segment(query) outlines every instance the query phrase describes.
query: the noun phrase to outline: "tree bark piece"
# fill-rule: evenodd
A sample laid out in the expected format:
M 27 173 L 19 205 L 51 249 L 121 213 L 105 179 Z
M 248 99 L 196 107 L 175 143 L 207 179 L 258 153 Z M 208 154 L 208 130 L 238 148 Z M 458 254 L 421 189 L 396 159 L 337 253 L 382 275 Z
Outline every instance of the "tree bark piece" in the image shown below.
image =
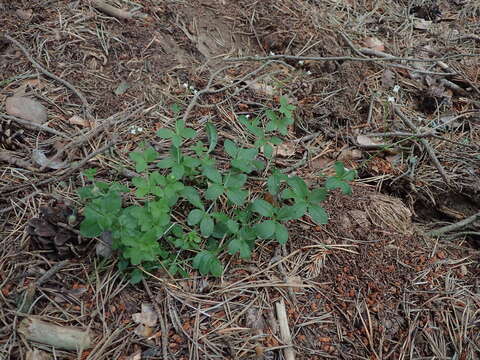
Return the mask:
M 284 355 L 286 360 L 295 360 L 295 354 L 294 350 L 292 346 L 292 340 L 290 331 L 288 321 L 285 304 L 282 298 L 280 301 L 276 303 L 276 311 L 280 329 L 281 338 L 284 343 L 287 347 L 283 349 L 284 351 Z
M 20 322 L 17 331 L 24 336 L 28 340 L 49 345 L 59 349 L 72 350 L 82 350 L 90 348 L 92 344 L 91 336 L 90 332 L 73 327 L 59 326 L 43 321 L 33 317 L 27 317 Z

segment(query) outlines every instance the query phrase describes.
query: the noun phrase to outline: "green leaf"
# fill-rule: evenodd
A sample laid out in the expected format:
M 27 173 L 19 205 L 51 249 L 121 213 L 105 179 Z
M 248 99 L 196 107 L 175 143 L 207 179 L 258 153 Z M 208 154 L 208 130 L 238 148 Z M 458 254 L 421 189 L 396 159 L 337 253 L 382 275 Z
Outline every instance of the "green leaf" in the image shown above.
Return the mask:
M 143 156 L 146 162 L 152 162 L 156 160 L 160 154 L 152 147 L 149 147 L 145 149 L 143 153 Z
M 239 159 L 233 159 L 231 162 L 232 167 L 233 167 L 245 173 L 250 173 L 254 170 L 254 166 L 252 165 L 251 161 Z
M 172 174 L 176 179 L 180 180 L 184 176 L 185 170 L 184 166 L 180 164 L 176 164 L 171 168 Z
M 180 113 L 181 109 L 179 105 L 175 103 L 171 105 L 171 109 L 174 114 L 178 116 Z
M 191 169 L 195 169 L 197 167 L 201 164 L 200 160 L 194 157 L 189 156 L 185 156 L 183 159 L 183 165 Z
M 293 190 L 297 196 L 294 197 L 296 197 L 307 198 L 309 195 L 309 191 L 307 186 L 304 180 L 301 178 L 297 176 L 292 176 L 287 179 L 288 184 Z
M 231 157 L 234 158 L 236 157 L 238 152 L 238 148 L 235 144 L 235 143 L 228 139 L 224 141 L 224 149 L 227 154 Z
M 201 222 L 205 214 L 206 213 L 202 210 L 198 209 L 193 209 L 189 214 L 187 218 L 187 223 L 191 226 L 195 225 Z
M 243 205 L 248 194 L 248 192 L 244 190 L 238 189 L 231 189 L 225 191 L 227 198 L 235 204 L 239 206 Z
M 172 142 L 173 146 L 177 147 L 175 148 L 180 148 L 181 145 L 183 141 L 181 136 L 174 134 L 172 137 Z
M 252 210 L 257 213 L 265 217 L 272 217 L 274 214 L 274 208 L 271 204 L 264 200 L 260 199 L 256 199 L 252 204 Z
M 194 138 L 196 135 L 196 131 L 194 129 L 185 127 L 185 128 L 182 129 L 180 134 L 183 138 L 190 139 Z
M 165 139 L 169 139 L 173 137 L 174 133 L 172 130 L 166 128 L 162 128 L 158 130 L 156 134 L 161 138 Z
M 273 173 L 268 177 L 267 182 L 267 187 L 270 194 L 275 195 L 279 192 L 281 184 L 281 180 L 282 182 L 288 178 L 286 175 L 282 174 L 276 169 L 274 169 Z
M 337 177 L 329 177 L 325 183 L 325 188 L 330 191 L 336 189 L 336 188 L 340 188 L 344 194 L 348 194 L 351 193 L 351 189 L 349 185 L 349 184 L 342 180 Z
M 229 219 L 226 223 L 228 230 L 234 234 L 238 232 L 239 230 L 239 225 L 236 221 Z
M 82 200 L 85 200 L 92 199 L 98 196 L 98 194 L 95 194 L 94 190 L 94 186 L 86 186 L 79 189 L 77 189 L 77 193 Z
M 238 174 L 234 175 L 231 173 L 225 177 L 225 184 L 224 184 L 226 188 L 238 188 L 242 187 L 245 183 L 247 179 L 247 175 L 243 174 Z
M 322 202 L 326 199 L 327 193 L 325 189 L 321 188 L 317 189 L 315 189 L 310 192 L 309 201 L 309 202 L 313 203 L 317 203 Z
M 122 203 L 122 199 L 120 195 L 118 193 L 114 192 L 109 192 L 102 200 L 102 209 L 105 214 L 113 215 L 113 216 L 121 209 Z
M 344 175 L 346 171 L 343 163 L 341 162 L 336 162 L 334 166 L 336 173 L 336 175 L 340 177 Z
M 188 186 L 181 190 L 180 195 L 188 201 L 193 205 L 201 209 L 204 209 L 204 206 L 201 200 L 199 192 L 195 188 Z
M 328 215 L 323 207 L 314 204 L 310 204 L 308 207 L 308 213 L 312 219 L 312 220 L 318 224 L 327 224 L 328 222 Z
M 200 229 L 202 236 L 207 237 L 208 237 L 213 233 L 214 227 L 214 222 L 212 218 L 208 215 L 205 215 L 201 221 L 200 225 Z
M 212 152 L 215 148 L 217 144 L 218 140 L 218 135 L 216 127 L 211 123 L 209 122 L 207 122 L 206 127 L 207 134 L 209 142 L 209 147 L 207 153 L 208 153 Z
M 167 169 L 173 167 L 176 163 L 176 161 L 170 157 L 166 157 L 168 158 L 163 159 L 158 162 L 157 163 L 157 167 L 164 169 Z
M 275 225 L 275 237 L 278 242 L 283 245 L 284 244 L 287 242 L 288 238 L 288 231 L 286 227 L 284 225 L 277 222 Z
M 93 181 L 95 176 L 97 172 L 97 169 L 93 168 L 88 168 L 83 171 L 83 174 L 88 180 Z
M 353 181 L 357 176 L 357 171 L 355 170 L 348 170 L 346 174 L 344 174 L 343 179 L 346 181 Z
M 273 151 L 274 149 L 272 145 L 268 143 L 266 143 L 263 147 L 263 152 L 265 156 L 267 159 L 271 159 L 273 156 Z
M 146 170 L 148 166 L 148 165 L 144 158 L 142 153 L 136 152 L 131 152 L 129 156 L 131 160 L 133 160 L 135 163 L 135 167 L 136 171 L 140 173 Z
M 135 269 L 131 272 L 130 277 L 130 283 L 132 284 L 136 284 L 142 281 L 144 277 L 144 275 L 142 271 L 138 269 Z
M 244 240 L 239 238 L 235 238 L 228 243 L 228 252 L 230 255 L 234 255 L 239 252 L 241 258 L 244 259 L 249 259 L 251 256 L 251 250 L 249 244 Z
M 307 209 L 307 207 L 305 203 L 300 203 L 292 206 L 284 206 L 280 208 L 277 215 L 277 219 L 280 221 L 285 221 L 297 219 L 302 217 L 305 213 Z
M 276 227 L 276 222 L 272 220 L 267 220 L 254 226 L 254 229 L 258 237 L 265 239 L 269 238 L 274 234 Z
M 215 167 L 210 166 L 206 166 L 202 168 L 202 174 L 205 176 L 211 181 L 217 184 L 221 184 L 222 180 L 222 177 L 220 173 Z
M 216 184 L 210 184 L 208 188 L 205 193 L 205 198 L 208 200 L 215 200 L 224 193 L 224 189 L 222 185 Z
M 80 225 L 80 231 L 81 235 L 88 238 L 92 238 L 100 236 L 102 234 L 103 230 L 98 224 L 95 218 L 85 218 Z
M 193 260 L 192 264 L 194 268 L 199 270 L 200 274 L 205 275 L 209 273 L 217 277 L 221 276 L 223 272 L 223 267 L 221 263 L 212 252 L 205 250 L 196 255 Z

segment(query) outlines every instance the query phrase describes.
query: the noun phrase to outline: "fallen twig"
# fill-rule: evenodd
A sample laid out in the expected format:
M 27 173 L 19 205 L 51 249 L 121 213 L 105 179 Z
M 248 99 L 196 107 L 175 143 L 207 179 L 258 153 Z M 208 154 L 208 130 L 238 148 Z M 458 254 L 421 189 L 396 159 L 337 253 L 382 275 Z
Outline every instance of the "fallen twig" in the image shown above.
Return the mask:
M 225 60 L 230 62 L 249 61 L 281 60 L 317 61 L 357 61 L 361 62 L 382 61 L 396 61 L 419 62 L 435 62 L 464 57 L 480 57 L 480 54 L 459 54 L 443 57 L 445 58 L 432 58 L 428 59 L 404 57 L 384 57 L 368 58 L 348 56 L 317 57 L 303 56 L 287 55 L 277 54 L 279 55 L 259 56 L 248 56 L 236 58 L 226 58 Z M 446 73 L 442 75 L 448 74 Z
M 30 171 L 36 172 L 38 170 L 34 168 L 30 162 L 14 157 L 12 153 L 8 152 L 0 152 L 0 161 L 2 161 L 6 162 L 11 165 L 14 166 L 26 169 Z
M 429 155 L 434 165 L 437 169 L 444 180 L 448 185 L 451 183 L 443 167 L 440 163 L 433 149 L 429 143 L 423 138 L 418 139 L 422 145 L 425 149 Z M 410 119 L 406 116 L 403 113 L 397 106 L 393 105 L 394 111 L 401 119 L 405 124 L 409 128 L 416 133 L 419 133 L 418 129 Z
M 32 130 L 38 130 L 47 132 L 67 139 L 71 139 L 71 137 L 61 132 L 51 128 L 45 125 L 29 121 L 12 116 L 3 114 L 0 114 L 0 119 L 11 120 L 16 122 L 19 124 L 23 125 L 23 126 Z
M 85 113 L 90 121 L 92 118 L 89 109 L 89 105 L 85 97 L 81 91 L 80 91 L 73 85 L 67 81 L 48 71 L 33 58 L 25 47 L 18 41 L 7 34 L 3 34 L 4 38 L 11 42 L 20 49 L 30 62 L 42 73 L 48 77 L 62 84 L 69 89 L 74 93 L 75 93 L 82 103 Z M 0 38 L 2 37 L 2 33 L 0 33 Z
M 106 3 L 104 1 L 100 0 L 93 0 L 92 2 L 92 6 L 108 15 L 112 16 L 119 19 L 129 19 L 133 17 L 133 14 L 129 12 Z
M 480 212 L 460 221 L 431 231 L 427 233 L 427 235 L 432 236 L 438 236 L 448 232 L 460 229 L 474 222 L 479 219 L 480 219 Z
M 288 321 L 284 300 L 282 299 L 276 303 L 276 311 L 279 324 L 281 338 L 285 345 L 288 345 L 284 349 L 284 353 L 286 360 L 295 360 L 295 353 L 292 347 L 292 340 L 289 326 Z
M 119 123 L 125 121 L 129 119 L 138 113 L 143 110 L 142 104 L 139 104 L 132 107 L 132 109 L 128 109 L 120 113 L 114 115 L 104 120 L 97 126 L 86 133 L 82 133 L 74 138 L 71 142 L 66 145 L 56 153 L 53 157 L 49 159 L 49 162 L 40 168 L 40 171 L 44 171 L 48 164 L 60 158 L 68 150 L 74 147 L 79 147 L 98 135 L 102 131 L 104 131 L 114 124 Z

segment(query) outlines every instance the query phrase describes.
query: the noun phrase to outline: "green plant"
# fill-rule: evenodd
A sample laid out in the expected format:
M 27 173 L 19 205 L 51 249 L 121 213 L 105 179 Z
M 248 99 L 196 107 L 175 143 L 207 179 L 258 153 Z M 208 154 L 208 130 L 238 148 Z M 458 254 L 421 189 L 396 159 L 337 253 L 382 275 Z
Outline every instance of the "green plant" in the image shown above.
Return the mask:
M 78 190 L 79 197 L 86 202 L 83 220 L 80 227 L 81 234 L 86 237 L 96 237 L 107 231 L 111 232 L 114 249 L 118 250 L 120 269 L 129 273 L 133 283 L 142 280 L 144 272 L 162 268 L 174 275 L 188 276 L 187 267 L 189 263 L 203 275 L 220 276 L 224 270 L 219 256 L 225 252 L 246 259 L 250 258 L 257 242 L 266 239 L 272 239 L 284 245 L 289 237 L 287 223 L 307 215 L 315 222 L 321 224 L 327 223 L 328 215 L 320 204 L 325 200 L 329 190 L 340 188 L 345 194 L 350 191 L 349 181 L 354 179 L 355 171 L 345 169 L 342 163 L 335 164 L 336 175 L 327 179 L 324 188 L 309 189 L 304 180 L 297 176 L 289 177 L 273 166 L 266 167 L 266 161 L 262 159 L 261 152 L 266 160 L 270 161 L 273 155 L 274 146 L 281 143 L 280 135 L 284 135 L 293 121 L 293 107 L 282 97 L 279 109 L 266 111 L 263 117 L 250 120 L 244 116 L 239 120 L 253 136 L 252 143 L 241 146 L 230 139 L 223 142 L 223 150 L 230 158 L 227 168 L 221 170 L 212 154 L 217 147 L 219 138 L 215 126 L 207 122 L 206 128 L 208 144 L 198 141 L 188 147 L 183 144 L 195 138 L 197 133 L 181 120 L 176 121 L 174 129 L 161 129 L 156 133 L 160 138 L 172 141 L 167 157 L 160 159 L 160 155 L 153 147 L 142 144 L 140 151 L 132 152 L 129 156 L 140 176 L 133 178 L 129 187 L 114 182 L 108 183 L 95 180 L 95 171 L 90 169 L 83 173 L 91 184 Z M 255 196 L 248 185 L 250 176 L 259 174 L 267 171 L 266 190 Z M 123 196 L 134 189 L 135 205 L 124 206 Z M 270 197 L 274 199 L 271 203 L 265 200 Z M 160 173 L 159 168 L 168 173 Z M 267 123 L 262 126 L 262 119 Z

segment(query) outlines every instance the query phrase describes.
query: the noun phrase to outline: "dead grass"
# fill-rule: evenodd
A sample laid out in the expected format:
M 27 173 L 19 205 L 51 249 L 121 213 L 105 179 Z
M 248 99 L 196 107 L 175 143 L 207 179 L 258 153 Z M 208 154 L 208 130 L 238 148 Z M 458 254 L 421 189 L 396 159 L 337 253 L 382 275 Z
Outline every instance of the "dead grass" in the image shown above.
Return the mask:
M 284 350 L 274 304 L 284 298 L 297 359 L 478 359 L 480 351 L 480 309 L 478 235 L 462 235 L 453 242 L 427 238 L 413 222 L 456 221 L 478 212 L 480 188 L 479 107 L 479 23 L 478 0 L 457 5 L 447 1 L 438 1 L 442 16 L 419 30 L 419 18 L 409 13 L 415 6 L 429 10 L 430 2 L 382 1 L 236 1 L 224 0 L 199 2 L 111 1 L 126 10 L 134 10 L 138 17 L 127 21 L 109 17 L 84 2 L 59 1 L 32 5 L 9 2 L 1 4 L 3 32 L 19 41 L 44 68 L 75 86 L 85 99 L 34 67 L 18 47 L 0 36 L 0 113 L 7 96 L 22 94 L 34 97 L 48 107 L 48 127 L 67 135 L 67 139 L 42 131 L 26 129 L 18 148 L 2 150 L 30 162 L 31 149 L 41 148 L 49 157 L 61 151 L 61 159 L 75 165 L 72 171 L 28 168 L 5 162 L 0 163 L 0 358 L 26 359 L 29 348 L 45 349 L 59 359 L 119 359 L 156 358 L 194 359 L 282 359 Z M 85 183 L 78 170 L 94 166 L 102 179 L 126 182 L 135 174 L 127 155 L 145 140 L 164 153 L 168 144 L 155 138 L 155 130 L 172 123 L 171 104 L 191 105 L 184 117 L 203 135 L 203 123 L 213 120 L 224 137 L 246 142 L 248 136 L 236 119 L 239 114 L 257 115 L 276 104 L 281 93 L 297 105 L 296 123 L 287 140 L 297 143 L 295 155 L 277 160 L 279 165 L 316 183 L 339 156 L 362 175 L 352 197 L 336 196 L 327 203 L 331 223 L 323 228 L 304 220 L 288 225 L 294 238 L 284 248 L 270 242 L 261 243 L 250 262 L 224 256 L 226 271 L 221 279 L 203 278 L 190 269 L 190 279 L 175 279 L 162 272 L 152 274 L 145 287 L 129 285 L 116 269 L 115 261 L 101 261 L 92 254 L 76 258 L 36 289 L 31 313 L 54 323 L 91 329 L 95 335 L 94 347 L 80 354 L 59 351 L 21 339 L 15 330 L 21 315 L 16 299 L 57 262 L 34 248 L 25 230 L 27 222 L 39 214 L 39 208 L 62 198 L 82 209 L 74 190 Z M 404 136 L 381 137 L 392 148 L 371 150 L 358 146 L 358 134 L 411 132 L 394 113 L 390 96 L 422 132 L 437 125 L 436 137 L 425 137 L 452 182 L 448 186 L 417 139 Z M 148 339 L 135 334 L 132 316 L 144 302 L 154 302 L 165 328 L 159 325 Z M 366 62 L 365 39 L 375 36 L 385 44 L 382 51 L 400 59 Z M 226 57 L 290 55 L 263 61 L 225 61 Z M 355 57 L 359 60 L 298 61 L 297 57 Z M 444 84 L 428 73 L 455 72 Z M 74 114 L 90 121 L 84 127 L 68 122 Z M 114 93 L 123 81 L 130 86 L 124 93 Z M 351 156 L 353 147 L 361 150 L 361 159 Z M 408 207 L 401 202 L 380 192 L 401 196 Z M 391 70 L 397 90 L 386 80 Z M 464 116 L 453 122 L 447 116 L 460 114 Z M 250 187 L 262 188 L 260 179 Z M 413 56 L 419 61 L 402 61 Z

